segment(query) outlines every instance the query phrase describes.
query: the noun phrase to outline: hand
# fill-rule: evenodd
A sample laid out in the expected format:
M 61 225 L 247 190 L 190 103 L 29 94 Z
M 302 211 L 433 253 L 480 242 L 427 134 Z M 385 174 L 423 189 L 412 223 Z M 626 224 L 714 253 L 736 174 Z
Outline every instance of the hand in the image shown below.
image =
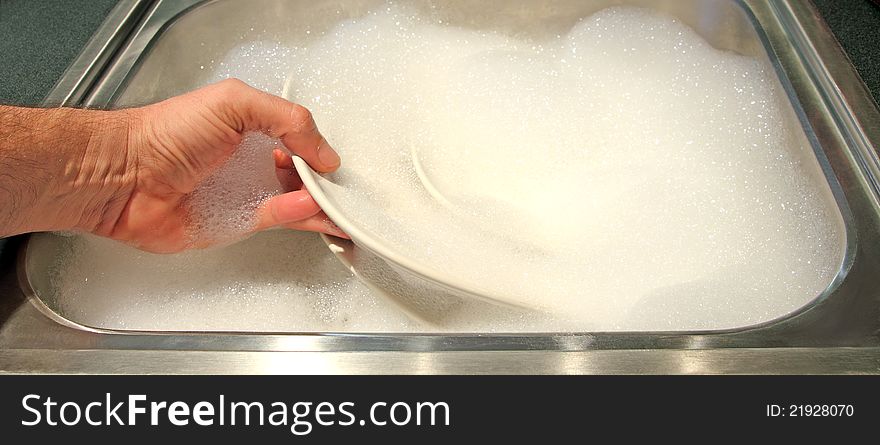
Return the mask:
M 318 130 L 310 112 L 303 107 L 252 88 L 240 81 L 231 79 L 149 106 L 121 111 L 127 121 L 125 170 L 135 173 L 105 206 L 93 232 L 153 252 L 174 252 L 190 248 L 204 248 L 225 240 L 194 238 L 187 230 L 189 213 L 184 200 L 204 178 L 230 157 L 246 132 L 260 131 L 277 138 L 293 153 L 303 158 L 317 171 L 330 172 L 339 167 L 340 159 Z M 345 236 L 323 213 L 305 189 L 295 172 L 289 156 L 276 149 L 274 156 L 276 168 L 288 192 L 268 199 L 257 211 L 254 232 L 277 226 L 295 229 L 324 232 L 339 236 Z M 110 139 L 98 138 L 98 153 L 116 149 L 113 142 L 118 136 L 108 135 Z

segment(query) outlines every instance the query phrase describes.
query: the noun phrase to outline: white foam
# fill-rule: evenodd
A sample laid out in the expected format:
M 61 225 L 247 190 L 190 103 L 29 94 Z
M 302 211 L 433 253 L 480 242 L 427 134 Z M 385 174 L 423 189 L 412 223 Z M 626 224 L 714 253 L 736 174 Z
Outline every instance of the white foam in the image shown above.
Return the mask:
M 212 240 L 218 243 L 227 243 L 237 240 L 253 231 L 257 223 L 257 209 L 269 198 L 283 192 L 277 177 L 273 174 L 275 170 L 272 152 L 277 148 L 286 150 L 279 140 L 256 132 L 245 134 L 243 139 L 230 158 L 203 180 L 187 198 L 186 203 L 190 213 L 187 223 L 188 235 L 193 243 L 202 240 Z
M 818 296 L 840 266 L 842 233 L 825 194 L 808 176 L 800 160 L 810 148 L 788 131 L 772 69 L 755 59 L 715 49 L 681 22 L 645 9 L 612 7 L 581 21 L 566 33 L 542 39 L 444 26 L 404 7 L 391 6 L 342 24 L 305 49 L 292 63 L 291 96 L 313 110 L 320 128 L 346 160 L 334 179 L 348 191 L 339 204 L 353 219 L 397 251 L 468 286 L 616 328 L 641 329 L 663 323 L 699 328 L 727 327 L 750 322 L 761 314 L 784 313 Z M 714 308 L 694 318 L 686 308 L 695 303 Z M 413 153 L 423 171 L 413 168 Z
M 66 317 L 84 325 L 110 329 L 200 331 L 317 332 L 401 332 L 440 330 L 484 332 L 500 331 L 545 330 L 554 324 L 539 314 L 500 313 L 488 324 L 479 316 L 488 309 L 477 303 L 463 306 L 446 317 L 443 326 L 422 325 L 411 320 L 391 302 L 370 292 L 334 257 L 319 238 L 311 233 L 278 230 L 258 234 L 245 241 L 226 247 L 167 255 L 149 254 L 105 239 L 92 236 L 65 237 L 47 234 L 32 237 L 32 251 L 58 255 L 58 260 L 50 272 L 50 288 L 38 289 Z M 555 325 L 562 329 L 572 329 L 572 325 Z
M 755 59 L 714 49 L 688 27 L 666 16 L 642 9 L 609 8 L 557 32 L 505 33 L 502 23 L 493 32 L 451 26 L 429 15 L 390 5 L 327 30 L 295 48 L 268 42 L 245 42 L 219 62 L 208 82 L 232 75 L 278 95 L 290 77 L 289 94 L 312 110 L 323 133 L 343 155 L 343 168 L 335 177 L 351 192 L 351 211 L 373 230 L 420 260 L 481 287 L 534 299 L 564 312 L 553 317 L 516 313 L 468 302 L 439 326 L 419 326 L 357 282 L 313 235 L 282 231 L 263 234 L 226 248 L 168 256 L 153 256 L 90 237 L 51 241 L 71 244 L 55 275 L 58 303 L 74 317 L 108 327 L 151 329 L 194 329 L 386 331 L 432 330 L 464 332 L 677 329 L 711 329 L 745 325 L 782 315 L 813 300 L 831 281 L 840 263 L 843 233 L 825 187 L 811 174 L 810 147 L 793 131 L 772 69 Z M 217 183 L 203 187 L 202 231 L 234 236 L 254 222 L 248 216 L 275 184 L 270 155 L 233 160 Z M 430 198 L 412 165 L 413 150 L 447 206 Z M 228 205 L 215 201 L 219 190 L 240 195 Z M 267 152 L 274 142 L 264 140 L 245 156 Z M 268 188 L 250 188 L 254 177 Z

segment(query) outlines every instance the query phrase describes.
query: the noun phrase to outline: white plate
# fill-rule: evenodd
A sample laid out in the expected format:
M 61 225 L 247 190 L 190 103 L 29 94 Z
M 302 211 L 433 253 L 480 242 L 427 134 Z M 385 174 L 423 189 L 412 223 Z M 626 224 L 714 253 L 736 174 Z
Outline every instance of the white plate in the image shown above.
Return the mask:
M 430 304 L 436 311 L 449 303 L 438 302 L 426 303 L 427 300 L 466 298 L 476 298 L 489 303 L 498 304 L 524 309 L 546 311 L 546 308 L 536 306 L 535 301 L 526 301 L 508 296 L 492 294 L 461 282 L 455 277 L 415 261 L 398 251 L 388 246 L 379 235 L 369 232 L 348 217 L 339 204 L 344 188 L 311 169 L 306 162 L 297 156 L 293 156 L 294 165 L 305 186 L 328 217 L 350 236 L 355 245 L 364 251 L 357 254 L 362 258 L 371 255 L 386 263 L 387 267 L 375 269 L 375 263 L 363 261 L 349 261 L 356 269 L 359 264 L 371 264 L 370 270 L 379 270 L 386 281 L 385 288 L 395 287 L 407 291 L 394 293 L 413 295 L 431 295 L 416 302 L 403 303 L 409 307 Z M 378 276 L 363 269 L 354 273 L 364 279 L 365 274 L 373 276 L 364 280 L 375 288 Z M 415 317 L 424 320 L 424 315 Z M 412 315 L 412 309 L 406 311 Z

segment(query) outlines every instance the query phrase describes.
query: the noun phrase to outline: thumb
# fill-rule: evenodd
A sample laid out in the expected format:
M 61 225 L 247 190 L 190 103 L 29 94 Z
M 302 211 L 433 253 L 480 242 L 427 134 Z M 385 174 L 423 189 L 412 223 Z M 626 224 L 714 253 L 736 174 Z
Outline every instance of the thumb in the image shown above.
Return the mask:
M 265 202 L 257 211 L 257 226 L 254 231 L 260 231 L 273 227 L 283 225 L 287 225 L 305 220 L 319 213 L 320 209 L 318 205 L 306 190 L 297 190 L 272 197 Z

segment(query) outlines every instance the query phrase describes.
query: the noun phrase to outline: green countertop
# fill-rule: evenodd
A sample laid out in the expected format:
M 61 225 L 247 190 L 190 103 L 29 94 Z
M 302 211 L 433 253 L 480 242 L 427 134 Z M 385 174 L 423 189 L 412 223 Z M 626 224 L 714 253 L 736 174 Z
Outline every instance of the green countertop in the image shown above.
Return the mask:
M 0 0 L 0 103 L 30 105 L 38 104 L 44 98 L 67 67 L 73 60 L 118 0 Z
M 40 102 L 115 4 L 117 0 L 0 0 L 0 103 L 34 105 Z M 876 99 L 880 96 L 880 6 L 870 0 L 813 0 L 843 46 Z
M 880 4 L 875 0 L 813 0 L 825 20 L 845 50 L 872 94 L 876 102 L 880 102 Z

